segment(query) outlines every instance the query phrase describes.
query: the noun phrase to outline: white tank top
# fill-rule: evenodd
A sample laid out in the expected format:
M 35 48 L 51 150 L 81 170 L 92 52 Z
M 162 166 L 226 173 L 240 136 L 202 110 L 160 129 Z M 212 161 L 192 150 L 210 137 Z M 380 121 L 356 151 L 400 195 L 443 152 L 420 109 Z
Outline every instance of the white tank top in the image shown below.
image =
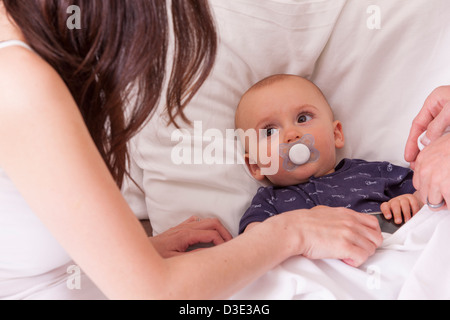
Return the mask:
M 31 210 L 2 168 L 0 168 L 0 299 L 56 299 L 60 300 L 73 299 L 104 299 L 103 295 L 72 261 L 70 257 L 54 238 Z M 20 46 L 32 51 L 28 45 L 20 41 L 13 40 L 0 43 L 0 49 L 13 46 Z

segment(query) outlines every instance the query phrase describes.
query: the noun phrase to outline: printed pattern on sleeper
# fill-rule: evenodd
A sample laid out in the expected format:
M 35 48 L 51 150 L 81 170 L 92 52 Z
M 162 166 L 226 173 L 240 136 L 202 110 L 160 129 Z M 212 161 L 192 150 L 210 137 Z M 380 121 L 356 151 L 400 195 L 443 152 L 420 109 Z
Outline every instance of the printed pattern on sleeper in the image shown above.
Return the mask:
M 241 234 L 249 224 L 255 222 L 261 222 L 272 216 L 289 211 L 301 209 L 309 209 L 319 205 L 334 207 L 345 207 L 363 213 L 379 212 L 382 203 L 403 194 L 414 193 L 413 178 L 413 171 L 407 168 L 394 165 L 388 162 L 369 162 L 357 159 L 344 159 L 337 166 L 334 173 L 321 177 L 311 177 L 308 183 L 286 187 L 263 187 L 259 189 L 250 206 L 241 219 L 239 231 Z

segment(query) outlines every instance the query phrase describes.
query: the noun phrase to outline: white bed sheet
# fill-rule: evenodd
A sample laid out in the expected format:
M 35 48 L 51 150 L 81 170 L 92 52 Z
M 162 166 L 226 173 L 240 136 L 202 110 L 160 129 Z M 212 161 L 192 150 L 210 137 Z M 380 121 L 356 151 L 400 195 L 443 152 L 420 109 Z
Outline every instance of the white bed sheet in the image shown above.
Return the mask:
M 395 299 L 450 299 L 450 251 L 448 247 L 450 242 L 450 211 L 433 212 L 425 206 L 413 219 L 392 235 L 385 235 L 385 240 L 383 244 L 377 251 L 365 264 L 358 268 L 353 268 L 338 260 L 312 260 L 302 257 L 291 258 L 238 293 L 232 299 L 243 300 L 327 299 L 326 300 Z

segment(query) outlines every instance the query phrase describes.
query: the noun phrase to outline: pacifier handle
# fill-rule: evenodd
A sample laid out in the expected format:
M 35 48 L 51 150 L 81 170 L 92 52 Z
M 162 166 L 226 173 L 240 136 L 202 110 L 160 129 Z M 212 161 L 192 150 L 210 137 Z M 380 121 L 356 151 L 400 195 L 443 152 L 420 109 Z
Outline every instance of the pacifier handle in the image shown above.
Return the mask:
M 428 144 L 426 146 L 422 141 L 425 136 L 426 136 L 427 132 L 428 131 L 425 131 L 419 136 L 418 141 L 418 147 L 421 152 Z M 443 135 L 450 133 L 450 126 L 448 126 L 444 132 Z
M 426 136 L 427 131 L 424 132 L 419 136 L 418 141 L 418 147 L 421 152 L 425 147 L 426 146 L 422 143 L 422 139 Z

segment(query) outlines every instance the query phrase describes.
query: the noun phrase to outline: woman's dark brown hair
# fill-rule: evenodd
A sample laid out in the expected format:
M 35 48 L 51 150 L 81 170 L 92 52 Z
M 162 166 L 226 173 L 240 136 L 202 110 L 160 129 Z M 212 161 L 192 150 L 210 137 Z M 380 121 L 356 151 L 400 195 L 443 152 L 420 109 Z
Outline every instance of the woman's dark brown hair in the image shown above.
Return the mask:
M 217 39 L 213 20 L 207 0 L 171 0 L 171 15 L 165 0 L 1 0 L 4 4 L 7 12 L 22 31 L 31 47 L 61 75 L 77 103 L 92 137 L 118 185 L 122 185 L 124 177 L 128 174 L 127 165 L 129 158 L 127 143 L 142 127 L 158 103 L 163 92 L 168 70 L 171 70 L 166 99 L 169 122 L 177 125 L 175 119 L 179 117 L 188 123 L 183 111 L 209 74 L 214 63 L 217 45 Z M 73 5 L 79 6 L 81 29 L 68 29 L 67 22 L 72 13 L 68 8 Z M 170 14 L 173 22 L 173 42 L 169 42 L 170 34 Z M 171 43 L 173 48 L 171 63 L 166 62 Z

